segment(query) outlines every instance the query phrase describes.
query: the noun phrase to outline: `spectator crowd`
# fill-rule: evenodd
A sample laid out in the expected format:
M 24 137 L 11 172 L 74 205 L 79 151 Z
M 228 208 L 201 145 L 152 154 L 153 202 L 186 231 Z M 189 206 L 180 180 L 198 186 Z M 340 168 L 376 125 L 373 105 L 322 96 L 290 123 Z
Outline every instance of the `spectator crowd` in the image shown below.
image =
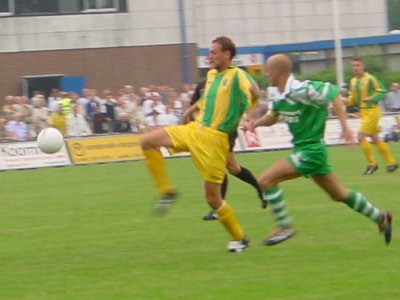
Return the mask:
M 141 87 L 137 90 L 131 85 L 124 85 L 115 93 L 107 89 L 103 90 L 100 94 L 94 89 L 84 88 L 79 95 L 73 92 L 66 92 L 53 88 L 47 97 L 41 91 L 34 91 L 31 98 L 24 96 L 5 96 L 0 112 L 0 141 L 11 140 L 19 141 L 34 140 L 42 129 L 50 126 L 59 129 L 65 137 L 74 137 L 104 134 L 131 133 L 140 133 L 148 131 L 155 127 L 160 126 L 179 124 L 184 111 L 188 108 L 196 88 L 196 84 L 189 84 L 185 83 L 179 92 L 175 89 L 168 86 L 152 86 Z M 379 103 L 383 112 L 400 112 L 400 83 L 396 81 L 390 87 L 387 97 Z M 260 111 L 265 111 L 268 102 L 260 101 Z M 270 91 L 265 94 L 262 90 L 262 100 L 266 100 Z M 358 113 L 348 108 L 349 117 Z M 342 95 L 345 100 L 347 94 L 347 90 L 342 88 Z M 329 115 L 335 115 L 330 110 Z
M 35 139 L 42 129 L 50 126 L 59 129 L 65 137 L 71 137 L 119 133 L 139 133 L 147 131 L 157 126 L 171 125 L 180 123 L 183 112 L 188 107 L 195 88 L 192 84 L 184 84 L 180 93 L 168 86 L 150 86 L 142 87 L 137 90 L 131 85 L 124 85 L 116 94 L 107 89 L 100 94 L 94 89 L 84 88 L 81 95 L 71 92 L 66 92 L 53 88 L 47 98 L 41 91 L 34 91 L 31 98 L 24 96 L 6 96 L 0 112 L 0 140 L 11 140 L 22 141 Z

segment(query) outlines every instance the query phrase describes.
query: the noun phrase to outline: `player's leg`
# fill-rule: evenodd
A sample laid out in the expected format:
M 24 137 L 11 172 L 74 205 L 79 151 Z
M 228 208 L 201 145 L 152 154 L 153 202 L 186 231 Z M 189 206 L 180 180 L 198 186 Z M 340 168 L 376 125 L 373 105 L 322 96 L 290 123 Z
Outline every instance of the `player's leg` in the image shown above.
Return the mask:
M 158 128 L 143 135 L 140 142 L 143 153 L 146 159 L 146 164 L 151 176 L 154 181 L 160 195 L 160 197 L 156 205 L 156 212 L 161 214 L 165 213 L 176 197 L 177 194 L 170 182 L 168 177 L 164 158 L 159 148 L 160 146 L 170 147 L 173 145 L 170 137 L 164 128 Z
M 199 146 L 199 151 L 192 151 L 192 159 L 196 167 L 202 175 L 205 182 L 205 195 L 208 203 L 211 208 L 217 215 L 219 220 L 229 233 L 232 239 L 228 246 L 228 250 L 231 252 L 242 252 L 248 246 L 248 241 L 242 228 L 238 222 L 232 208 L 221 196 L 221 188 L 220 186 L 223 181 L 225 174 L 228 151 L 229 149 L 227 137 L 210 129 L 204 128 L 199 138 L 198 144 Z M 204 147 L 207 147 L 208 151 L 203 151 Z
M 244 167 L 240 165 L 236 158 L 235 153 L 232 151 L 228 154 L 227 167 L 228 172 L 236 177 L 241 180 L 249 184 L 255 188 L 257 192 L 257 194 L 264 208 L 266 207 L 266 202 L 264 202 L 262 192 L 258 184 L 257 180 L 254 176 L 251 171 Z
M 227 166 L 228 172 L 243 181 L 253 186 L 256 190 L 259 198 L 261 202 L 262 207 L 265 208 L 267 207 L 267 202 L 263 198 L 263 194 L 258 184 L 257 180 L 251 172 L 251 171 L 244 167 L 239 164 L 233 151 L 230 151 L 227 160 Z M 227 191 L 228 179 L 226 175 L 225 176 L 224 181 L 221 186 L 221 190 L 222 198 L 225 199 L 226 191 Z M 203 220 L 207 221 L 210 220 L 216 220 L 216 216 L 214 211 L 210 211 L 209 213 L 203 216 Z
M 232 240 L 228 245 L 228 251 L 233 252 L 243 252 L 248 245 L 248 241 L 243 230 L 238 221 L 231 206 L 227 202 L 222 199 L 220 191 L 220 184 L 207 181 L 205 183 L 205 192 L 208 203 L 213 210 L 218 215 L 218 219 L 223 225 L 230 235 Z
M 367 165 L 366 169 L 363 174 L 366 175 L 370 175 L 374 173 L 378 168 L 378 166 L 374 156 L 372 147 L 370 143 L 367 139 L 367 135 L 361 132 L 358 132 L 358 138 L 359 144 L 365 157 L 367 161 Z
M 370 175 L 374 173 L 378 169 L 378 165 L 375 158 L 373 151 L 372 146 L 367 137 L 371 137 L 373 133 L 378 131 L 379 113 L 379 109 L 360 109 L 360 124 L 358 134 L 358 138 L 359 144 L 365 157 L 367 161 L 367 165 L 366 169 L 363 174 L 366 175 Z
M 280 182 L 296 178 L 298 178 L 300 175 L 288 160 L 279 160 L 261 174 L 258 179 L 259 186 L 264 192 L 264 199 L 267 201 L 276 222 L 276 229 L 267 238 L 264 243 L 269 246 L 271 245 L 275 245 L 288 239 L 294 235 L 294 230 L 292 224 L 292 220 L 286 208 L 286 202 L 285 202 L 282 189 L 278 185 Z
M 380 139 L 379 134 L 379 132 L 376 132 L 371 135 L 371 138 L 373 142 L 376 146 L 382 157 L 383 157 L 386 162 L 387 166 L 387 170 L 388 172 L 392 172 L 396 170 L 399 166 L 392 154 L 387 143 Z
M 228 185 L 228 177 L 226 173 L 224 179 L 224 180 L 221 185 L 221 193 L 222 199 L 225 199 L 227 191 Z M 208 221 L 217 220 L 218 216 L 213 209 L 201 218 L 205 221 Z M 237 134 L 236 132 L 232 134 L 230 134 L 228 139 L 229 145 L 229 151 L 231 152 L 233 151 L 234 143 L 234 142 L 236 138 Z M 228 160 L 229 162 L 229 158 L 228 156 Z
M 172 147 L 172 142 L 169 136 L 163 128 L 158 128 L 154 130 L 144 134 L 141 139 L 140 143 L 146 160 L 147 166 L 161 195 L 171 191 L 172 189 L 171 185 L 166 172 L 165 161 L 159 147 L 163 146 L 168 147 Z
M 316 175 L 312 177 L 313 179 L 333 200 L 344 203 L 353 210 L 365 216 L 377 224 L 380 232 L 384 233 L 386 244 L 390 243 L 391 239 L 391 230 L 392 214 L 389 212 L 382 212 L 371 204 L 365 197 L 364 195 L 356 191 L 350 190 L 344 187 L 333 173 L 322 175 Z
M 256 190 L 263 207 L 265 209 L 266 205 L 263 199 L 262 191 L 258 185 L 258 182 L 250 170 L 240 165 L 236 158 L 234 151 L 234 147 L 238 136 L 238 132 L 237 130 L 229 135 L 229 153 L 227 162 L 227 166 L 228 172 L 236 177 L 241 180 L 253 186 Z
M 221 185 L 221 195 L 222 199 L 225 199 L 227 191 L 228 185 L 228 178 L 227 174 L 225 174 L 224 179 Z
M 222 183 L 220 188 L 221 190 L 221 195 L 222 199 L 225 199 L 228 185 L 228 178 L 227 174 L 225 174 L 224 179 Z M 213 210 L 211 210 L 205 215 L 201 218 L 205 221 L 211 221 L 219 219 L 217 213 Z

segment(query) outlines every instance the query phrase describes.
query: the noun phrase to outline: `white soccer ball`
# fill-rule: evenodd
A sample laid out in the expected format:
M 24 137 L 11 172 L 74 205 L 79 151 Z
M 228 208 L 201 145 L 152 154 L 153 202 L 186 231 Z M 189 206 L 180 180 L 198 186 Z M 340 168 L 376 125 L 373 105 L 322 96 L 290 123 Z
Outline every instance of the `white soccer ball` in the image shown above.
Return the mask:
M 55 128 L 51 127 L 41 130 L 37 138 L 37 144 L 40 150 L 45 153 L 50 154 L 52 154 L 58 152 L 62 147 L 64 143 L 63 135 L 62 135 L 60 131 Z

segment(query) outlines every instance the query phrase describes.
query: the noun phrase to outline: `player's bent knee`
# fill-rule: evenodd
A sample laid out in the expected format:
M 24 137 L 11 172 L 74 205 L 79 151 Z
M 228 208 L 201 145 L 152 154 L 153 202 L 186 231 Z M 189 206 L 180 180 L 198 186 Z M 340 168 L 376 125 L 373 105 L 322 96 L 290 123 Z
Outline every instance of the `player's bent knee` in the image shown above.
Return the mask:
M 208 204 L 212 209 L 216 210 L 220 208 L 223 202 L 223 200 L 219 192 L 215 193 L 214 191 L 206 191 L 205 196 L 206 199 Z
M 143 135 L 140 141 L 140 147 L 144 150 L 154 149 L 160 146 L 159 144 L 163 141 L 163 137 L 162 132 L 155 130 L 151 132 L 149 132 Z
M 145 136 L 143 136 L 140 141 L 140 146 L 143 150 L 147 150 L 151 148 L 150 146 L 149 139 Z
M 229 173 L 229 174 L 234 175 L 239 174 L 240 170 L 241 170 L 240 166 L 234 165 L 227 164 L 229 165 L 227 165 L 227 169 Z

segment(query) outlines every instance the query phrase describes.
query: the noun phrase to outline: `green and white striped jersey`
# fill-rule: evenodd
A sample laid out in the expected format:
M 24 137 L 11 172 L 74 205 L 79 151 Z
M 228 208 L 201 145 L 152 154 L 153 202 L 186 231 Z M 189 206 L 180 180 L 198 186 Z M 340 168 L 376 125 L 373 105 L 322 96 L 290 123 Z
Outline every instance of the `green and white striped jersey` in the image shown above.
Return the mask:
M 280 117 L 282 121 L 286 122 L 293 137 L 292 142 L 296 148 L 308 144 L 321 142 L 324 136 L 325 127 L 328 111 L 327 113 L 328 104 L 334 100 L 340 92 L 337 86 L 327 82 L 313 81 L 297 81 L 292 74 L 288 79 L 286 84 L 285 91 L 281 94 L 275 94 L 276 98 L 269 99 L 272 103 L 272 109 L 271 113 Z

